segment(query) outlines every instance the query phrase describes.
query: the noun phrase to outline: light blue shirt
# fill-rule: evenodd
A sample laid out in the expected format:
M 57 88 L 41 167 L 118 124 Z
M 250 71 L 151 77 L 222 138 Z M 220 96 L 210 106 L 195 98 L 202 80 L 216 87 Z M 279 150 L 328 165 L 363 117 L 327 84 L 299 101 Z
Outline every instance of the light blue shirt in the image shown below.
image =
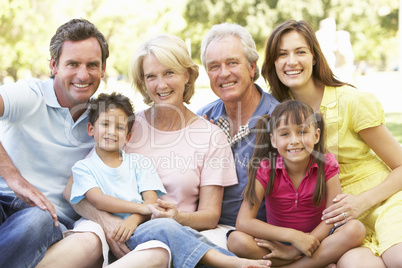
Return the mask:
M 72 188 L 70 201 L 74 204 L 79 202 L 85 197 L 85 193 L 89 190 L 96 187 L 100 188 L 102 192 L 106 195 L 112 196 L 124 200 L 139 203 L 144 203 L 141 192 L 154 190 L 159 197 L 165 195 L 166 191 L 150 159 L 139 154 L 126 154 L 122 151 L 123 162 L 118 168 L 111 168 L 104 163 L 94 151 L 91 157 L 77 162 L 72 169 L 74 181 Z M 127 213 L 116 213 L 114 214 L 124 219 L 131 215 Z
M 248 125 L 250 132 L 246 137 L 232 144 L 231 145 L 236 167 L 236 171 L 239 183 L 233 186 L 225 187 L 222 205 L 221 217 L 219 223 L 229 225 L 235 227 L 237 215 L 243 199 L 243 192 L 248 181 L 247 174 L 247 165 L 253 154 L 255 145 L 256 133 L 254 129 L 256 122 L 261 115 L 270 114 L 279 102 L 274 97 L 262 90 L 259 86 L 255 84 L 256 87 L 261 94 L 261 98 L 259 103 L 250 120 Z M 221 116 L 226 118 L 227 116 L 224 104 L 220 98 L 200 109 L 197 113 L 199 116 L 207 115 L 208 119 L 213 119 L 216 123 Z M 263 201 L 257 218 L 266 221 L 265 213 L 265 205 Z
M 79 218 L 69 203 L 63 198 L 62 194 L 68 180 L 72 176 L 71 167 L 79 160 L 84 158 L 94 146 L 93 138 L 87 134 L 88 117 L 86 112 L 74 123 L 68 108 L 61 107 L 57 100 L 53 86 L 53 79 L 43 81 L 35 79 L 21 80 L 16 83 L 0 87 L 0 93 L 4 102 L 4 113 L 1 118 L 0 137 L 3 146 L 22 175 L 26 179 L 46 196 L 54 205 L 58 215 L 68 219 L 75 220 Z M 15 196 L 14 192 L 8 187 L 4 179 L 0 177 L 0 194 L 5 195 Z

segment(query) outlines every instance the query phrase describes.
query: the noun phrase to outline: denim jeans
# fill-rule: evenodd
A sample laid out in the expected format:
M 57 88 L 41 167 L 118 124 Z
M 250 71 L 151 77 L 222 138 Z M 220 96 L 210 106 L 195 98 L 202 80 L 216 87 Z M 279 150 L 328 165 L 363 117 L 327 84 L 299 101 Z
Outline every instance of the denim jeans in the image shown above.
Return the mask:
M 34 267 L 38 264 L 45 254 L 49 246 L 62 239 L 62 234 L 61 227 L 55 227 L 53 219 L 48 211 L 44 211 L 37 207 L 31 207 L 16 197 L 0 195 L 0 267 L 20 268 L 21 267 Z
M 168 245 L 171 250 L 174 267 L 181 268 L 194 268 L 207 251 L 213 248 L 214 249 L 226 255 L 235 256 L 234 254 L 226 250 L 215 245 L 198 232 L 190 227 L 183 226 L 172 219 L 165 218 L 156 219 L 150 220 L 138 226 L 133 235 L 126 243 L 128 247 L 132 250 L 139 244 L 152 240 L 157 240 L 163 242 Z

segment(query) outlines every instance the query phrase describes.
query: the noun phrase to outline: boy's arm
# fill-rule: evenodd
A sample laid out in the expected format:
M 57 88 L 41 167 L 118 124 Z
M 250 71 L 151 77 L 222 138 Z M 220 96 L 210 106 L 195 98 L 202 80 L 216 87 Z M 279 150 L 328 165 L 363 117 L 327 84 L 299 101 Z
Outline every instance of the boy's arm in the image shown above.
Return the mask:
M 153 204 L 157 202 L 158 197 L 156 191 L 151 190 L 149 191 L 145 191 L 140 194 L 142 195 L 144 202 L 144 204 Z
M 141 222 L 140 223 L 136 220 L 135 215 L 136 214 L 132 214 L 126 219 L 121 222 L 118 227 L 114 230 L 113 235 L 114 240 L 122 243 L 128 240 L 132 235 L 135 230 Z M 141 193 L 144 201 L 144 205 L 151 204 L 156 202 L 158 197 L 155 191 L 145 191 Z
M 130 250 L 125 243 L 119 243 L 113 239 L 113 231 L 115 230 L 122 220 L 121 218 L 113 215 L 107 212 L 98 210 L 89 202 L 84 197 L 79 203 L 75 204 L 71 204 L 75 211 L 81 216 L 100 224 L 105 233 L 107 241 L 113 253 L 117 258 L 121 258 L 126 254 L 130 252 Z M 73 177 L 71 176 L 63 193 L 64 198 L 69 201 L 71 194 L 71 189 L 73 182 Z M 132 217 L 138 221 L 138 225 L 146 220 L 146 216 L 138 214 L 133 214 Z
M 94 187 L 96 188 L 92 188 L 86 192 L 85 197 L 96 209 L 113 213 L 129 213 L 133 214 L 133 213 L 146 215 L 150 214 L 147 204 L 142 204 L 128 201 L 104 194 L 99 187 Z

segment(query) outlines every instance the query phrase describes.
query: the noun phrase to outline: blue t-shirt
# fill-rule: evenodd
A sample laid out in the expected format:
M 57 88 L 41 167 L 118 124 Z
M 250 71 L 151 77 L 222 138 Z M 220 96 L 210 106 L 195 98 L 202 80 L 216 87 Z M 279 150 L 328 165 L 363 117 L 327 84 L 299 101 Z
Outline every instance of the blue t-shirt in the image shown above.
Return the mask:
M 256 122 L 261 115 L 270 114 L 279 102 L 274 97 L 262 90 L 259 86 L 255 84 L 256 87 L 261 94 L 261 99 L 249 122 L 250 134 L 243 139 L 235 143 L 231 146 L 235 162 L 237 175 L 239 183 L 237 185 L 226 187 L 224 192 L 221 217 L 219 223 L 228 225 L 235 226 L 237 215 L 243 200 L 243 192 L 248 181 L 247 174 L 247 166 L 250 159 L 253 156 L 256 134 L 254 130 Z M 208 119 L 213 119 L 216 123 L 221 116 L 226 117 L 226 111 L 222 100 L 218 99 L 200 109 L 197 113 L 199 116 L 207 115 Z M 266 220 L 265 205 L 263 201 L 258 216 L 258 218 L 264 221 Z
M 96 187 L 100 188 L 102 192 L 106 195 L 112 196 L 127 201 L 139 203 L 143 203 L 141 193 L 145 191 L 155 190 L 159 198 L 167 193 L 150 159 L 144 156 L 137 154 L 126 154 L 122 151 L 123 162 L 118 168 L 111 168 L 104 163 L 94 151 L 90 157 L 77 162 L 72 169 L 74 181 L 72 187 L 70 200 L 73 205 L 85 198 L 85 193 L 89 190 Z M 116 213 L 115 215 L 124 219 L 132 214 L 126 213 Z

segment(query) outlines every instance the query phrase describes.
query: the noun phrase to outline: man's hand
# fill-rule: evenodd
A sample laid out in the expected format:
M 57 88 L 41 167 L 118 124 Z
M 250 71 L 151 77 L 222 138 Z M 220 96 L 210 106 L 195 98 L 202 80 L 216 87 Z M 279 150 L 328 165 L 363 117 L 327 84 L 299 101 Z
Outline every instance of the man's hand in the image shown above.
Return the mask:
M 43 193 L 36 188 L 24 178 L 16 167 L 0 142 L 0 175 L 5 181 L 10 189 L 15 193 L 18 198 L 30 206 L 37 206 L 43 210 L 48 210 L 54 220 L 56 226 L 58 226 L 58 221 L 56 211 L 52 203 L 45 197 Z M 2 104 L 1 97 L 0 98 L 0 108 Z
M 102 223 L 101 225 L 105 233 L 106 238 L 109 245 L 110 249 L 115 256 L 115 257 L 120 258 L 124 256 L 126 254 L 130 252 L 130 250 L 124 242 L 122 242 L 114 240 L 114 230 L 118 228 L 119 225 L 123 220 L 120 218 L 107 213 L 108 214 L 110 215 L 107 216 L 102 218 Z
M 127 241 L 132 235 L 136 228 L 138 227 L 135 219 L 132 219 L 132 217 L 128 217 L 128 218 L 120 222 L 120 223 L 113 233 L 113 237 L 115 241 L 123 243 Z
M 20 199 L 24 202 L 32 207 L 37 206 L 43 210 L 48 210 L 52 217 L 55 223 L 55 226 L 58 226 L 58 221 L 56 211 L 52 203 L 46 198 L 44 194 L 37 189 L 24 178 L 23 178 L 19 172 L 11 178 L 4 178 L 6 182 L 9 187 L 16 195 Z
M 213 124 L 215 124 L 215 123 L 214 119 L 210 118 L 212 119 L 208 119 L 207 115 L 205 114 L 204 113 L 203 118 Z

